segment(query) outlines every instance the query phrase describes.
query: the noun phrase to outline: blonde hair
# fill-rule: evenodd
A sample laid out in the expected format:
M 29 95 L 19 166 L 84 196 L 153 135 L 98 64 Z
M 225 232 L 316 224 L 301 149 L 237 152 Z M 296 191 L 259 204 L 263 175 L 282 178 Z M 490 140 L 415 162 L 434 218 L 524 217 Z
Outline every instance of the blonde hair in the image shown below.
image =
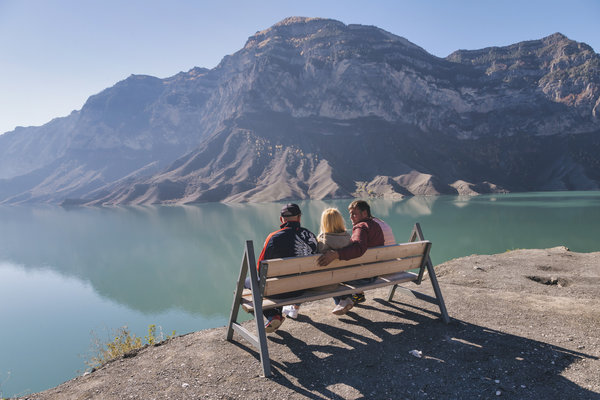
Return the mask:
M 346 231 L 345 223 L 343 218 L 341 214 L 338 209 L 334 208 L 328 208 L 322 212 L 321 220 L 320 233 L 342 233 Z

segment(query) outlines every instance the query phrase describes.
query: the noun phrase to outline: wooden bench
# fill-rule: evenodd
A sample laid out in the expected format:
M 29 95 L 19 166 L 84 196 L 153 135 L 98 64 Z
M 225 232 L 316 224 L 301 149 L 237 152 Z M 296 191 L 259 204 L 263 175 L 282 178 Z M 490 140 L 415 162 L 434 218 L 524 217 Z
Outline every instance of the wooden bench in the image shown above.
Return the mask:
M 317 260 L 320 255 L 264 260 L 257 271 L 252 241 L 247 241 L 236 286 L 231 313 L 227 329 L 227 340 L 232 342 L 235 331 L 252 344 L 259 352 L 264 376 L 269 377 L 271 373 L 263 315 L 263 310 L 299 303 L 344 295 L 391 285 L 387 301 L 391 301 L 397 288 L 405 289 L 418 298 L 438 305 L 444 322 L 449 324 L 449 318 L 429 255 L 431 243 L 424 239 L 419 223 L 416 223 L 408 243 L 370 248 L 361 257 L 346 261 L 337 260 L 325 267 L 318 266 Z M 435 292 L 434 297 L 398 285 L 408 282 L 420 283 L 426 270 Z M 256 335 L 238 323 L 237 319 L 240 306 L 245 310 L 253 314 L 256 325 Z M 373 282 L 357 285 L 343 283 L 364 278 L 375 278 Z M 280 295 L 302 290 L 302 294 L 282 299 L 275 299 L 269 296 Z M 248 271 L 250 275 L 251 289 L 243 289 Z

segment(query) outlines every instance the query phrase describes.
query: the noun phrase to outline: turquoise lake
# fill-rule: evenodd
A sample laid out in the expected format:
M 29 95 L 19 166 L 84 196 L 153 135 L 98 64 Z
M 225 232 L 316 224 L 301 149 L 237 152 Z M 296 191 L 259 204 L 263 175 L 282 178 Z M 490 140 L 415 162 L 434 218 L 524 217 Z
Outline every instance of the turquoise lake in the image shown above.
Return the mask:
M 160 326 L 166 336 L 175 330 L 177 334 L 226 325 L 245 241 L 253 240 L 257 255 L 268 232 L 278 229 L 278 214 L 282 203 L 259 204 L 210 204 L 170 207 L 162 206 L 99 208 L 23 207 L 0 207 L 0 397 L 24 395 L 55 386 L 84 372 L 94 338 L 107 342 L 119 327 L 126 326 L 139 337 L 146 335 L 149 324 Z M 492 254 L 518 248 L 545 248 L 563 245 L 577 252 L 600 251 L 600 192 L 552 192 L 501 195 L 418 197 L 398 201 L 370 200 L 373 213 L 390 224 L 398 241 L 406 241 L 415 222 L 420 222 L 426 238 L 433 242 L 432 255 L 433 264 L 472 254 Z M 346 224 L 350 226 L 346 208 L 350 200 L 298 202 L 303 211 L 302 224 L 317 234 L 321 211 L 328 207 L 338 207 L 346 217 Z

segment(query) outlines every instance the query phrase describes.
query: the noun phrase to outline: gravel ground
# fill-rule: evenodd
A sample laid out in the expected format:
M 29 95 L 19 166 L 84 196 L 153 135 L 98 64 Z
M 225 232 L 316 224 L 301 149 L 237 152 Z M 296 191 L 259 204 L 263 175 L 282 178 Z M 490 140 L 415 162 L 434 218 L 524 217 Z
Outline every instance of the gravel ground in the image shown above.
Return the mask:
M 541 250 L 518 250 L 491 256 L 475 255 L 450 261 L 435 267 L 452 322 L 446 326 L 440 319 L 437 307 L 398 291 L 391 303 L 385 302 L 387 288 L 367 292 L 367 301 L 340 318 L 331 314 L 332 302 L 328 300 L 304 304 L 297 320 L 286 320 L 277 332 L 267 336 L 274 377 L 270 379 L 261 377 L 258 353 L 236 334 L 233 343 L 225 341 L 225 328 L 205 330 L 174 338 L 163 345 L 144 348 L 135 355 L 116 360 L 93 372 L 27 398 L 40 400 L 51 399 L 377 399 L 600 399 L 600 253 L 574 253 L 563 247 Z M 430 282 L 425 279 L 420 290 L 432 294 Z M 421 353 L 421 358 L 411 354 L 414 349 Z

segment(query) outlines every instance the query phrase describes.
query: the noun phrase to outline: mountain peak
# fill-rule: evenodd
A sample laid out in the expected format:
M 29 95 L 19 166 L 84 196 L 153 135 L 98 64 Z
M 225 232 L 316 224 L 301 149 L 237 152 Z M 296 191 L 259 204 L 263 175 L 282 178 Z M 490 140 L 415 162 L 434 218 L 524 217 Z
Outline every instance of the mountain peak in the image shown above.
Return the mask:
M 411 51 L 429 55 L 425 50 L 404 38 L 393 34 L 375 26 L 368 25 L 352 24 L 347 25 L 337 20 L 323 18 L 297 17 L 287 18 L 264 30 L 258 32 L 249 38 L 244 48 L 246 50 L 256 48 L 260 49 L 269 44 L 285 42 L 292 47 L 300 47 L 308 43 L 320 43 L 316 46 L 325 49 L 331 47 L 334 43 L 342 46 L 353 45 L 364 43 L 358 47 L 373 46 L 380 48 L 387 45 L 400 46 Z
M 555 33 L 550 35 L 543 39 L 545 39 L 554 38 L 558 40 L 567 39 L 569 38 L 565 35 L 559 32 L 555 32 Z
M 595 56 L 592 48 L 587 44 L 574 41 L 562 34 L 557 32 L 541 39 L 524 41 L 509 45 L 500 47 L 496 46 L 473 50 L 457 50 L 445 58 L 448 60 L 454 62 L 464 63 L 472 65 L 485 65 L 502 60 L 512 59 L 517 60 L 527 57 L 533 56 L 542 60 L 555 59 L 561 57 L 571 57 L 576 54 L 581 54 L 578 58 L 586 60 Z
M 291 37 L 304 37 L 309 36 L 327 27 L 331 27 L 333 31 L 347 28 L 345 24 L 336 20 L 320 18 L 300 17 L 289 17 L 264 30 L 259 31 L 248 39 L 245 48 L 249 48 L 258 45 L 274 38 L 280 38 L 287 39 Z
M 553 34 L 543 38 L 538 41 L 544 46 L 560 48 L 562 49 L 567 47 L 570 49 L 569 53 L 580 52 L 591 53 L 595 53 L 591 46 L 587 44 L 582 42 L 578 42 L 569 38 L 561 33 L 557 32 Z
M 338 22 L 334 20 L 317 17 L 309 17 L 291 16 L 293 17 L 288 17 L 273 25 L 272 28 L 283 26 L 287 26 L 297 24 L 304 24 L 312 22 L 321 21 L 329 21 Z

